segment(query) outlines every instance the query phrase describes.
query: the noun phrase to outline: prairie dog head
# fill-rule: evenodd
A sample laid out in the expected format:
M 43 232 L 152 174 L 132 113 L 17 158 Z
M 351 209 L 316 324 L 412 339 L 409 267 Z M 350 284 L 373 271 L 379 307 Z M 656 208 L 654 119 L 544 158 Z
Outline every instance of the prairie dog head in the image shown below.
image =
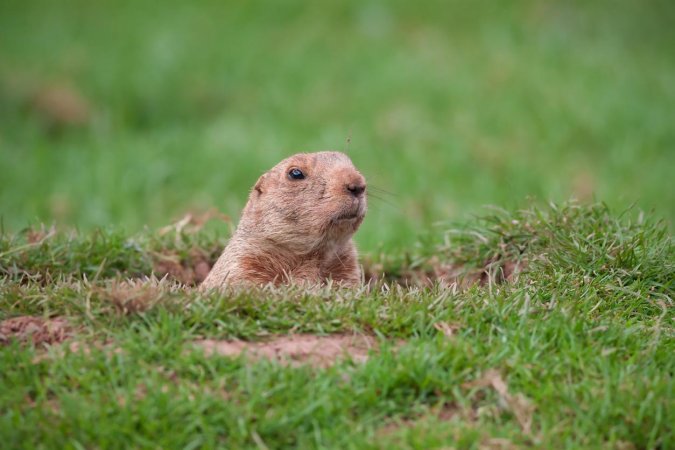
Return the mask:
M 298 253 L 308 253 L 329 245 L 339 245 L 349 240 L 364 219 L 367 207 L 365 178 L 355 167 L 347 155 L 339 152 L 326 152 L 296 154 L 282 161 L 259 178 L 251 192 L 240 222 L 239 227 L 243 234 L 256 240 L 270 241 Z

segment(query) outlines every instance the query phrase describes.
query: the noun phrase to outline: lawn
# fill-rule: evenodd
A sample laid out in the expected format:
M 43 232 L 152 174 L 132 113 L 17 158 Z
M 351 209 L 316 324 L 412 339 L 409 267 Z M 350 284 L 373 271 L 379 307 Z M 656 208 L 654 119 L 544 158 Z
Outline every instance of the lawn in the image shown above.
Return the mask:
M 204 231 L 128 236 L 98 232 L 86 235 L 33 232 L 4 237 L 1 243 L 0 328 L 0 435 L 10 448 L 214 448 L 345 448 L 524 448 L 673 448 L 675 343 L 673 325 L 675 250 L 665 224 L 632 212 L 617 215 L 603 205 L 583 206 L 569 204 L 493 214 L 448 232 L 438 246 L 419 246 L 417 252 L 398 259 L 388 255 L 365 266 L 388 276 L 356 290 L 282 288 L 204 293 L 177 282 L 175 269 L 160 281 L 142 277 L 165 273 L 167 258 L 185 270 L 194 266 L 196 253 L 212 262 L 220 243 Z M 205 339 L 217 346 L 235 339 L 264 343 L 283 335 L 369 338 L 371 349 L 352 358 L 333 357 L 328 364 L 313 364 L 311 359 L 272 360 L 244 355 L 208 354 L 199 344 Z M 432 285 L 410 283 L 410 276 L 451 263 L 470 271 L 487 267 L 487 282 L 462 288 L 439 275 Z M 10 324 L 23 316 L 49 322 L 19 329 Z M 518 263 L 521 272 L 499 282 L 507 262 Z
M 663 1 L 544 2 L 340 1 L 163 2 L 7 1 L 0 3 L 0 441 L 3 448 L 271 448 L 675 449 L 674 325 L 675 255 L 671 233 L 675 210 L 673 111 L 675 107 L 675 3 Z M 194 288 L 223 248 L 257 176 L 291 153 L 324 149 L 345 150 L 369 181 L 369 212 L 356 237 L 368 283 L 357 289 L 280 287 L 205 293 Z M 318 339 L 367 342 L 367 348 L 347 349 L 319 362 L 308 355 L 266 358 L 254 351 L 283 339 Z M 241 355 L 208 352 L 208 345 L 251 346 Z

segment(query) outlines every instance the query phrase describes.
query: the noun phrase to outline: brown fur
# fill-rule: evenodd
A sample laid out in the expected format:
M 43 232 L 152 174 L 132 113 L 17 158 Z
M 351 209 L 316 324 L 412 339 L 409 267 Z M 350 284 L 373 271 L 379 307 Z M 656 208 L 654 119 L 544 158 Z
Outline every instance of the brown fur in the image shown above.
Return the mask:
M 361 281 L 361 271 L 357 261 L 357 253 L 352 238 L 365 216 L 367 205 L 365 191 L 365 180 L 346 155 L 338 152 L 320 152 L 307 154 L 297 154 L 284 160 L 260 177 L 252 190 L 235 233 L 202 285 L 202 289 L 220 288 L 232 284 L 274 284 L 295 282 L 317 284 L 330 280 L 345 285 L 355 285 Z M 289 178 L 289 172 L 295 167 L 305 174 L 305 179 L 297 180 Z

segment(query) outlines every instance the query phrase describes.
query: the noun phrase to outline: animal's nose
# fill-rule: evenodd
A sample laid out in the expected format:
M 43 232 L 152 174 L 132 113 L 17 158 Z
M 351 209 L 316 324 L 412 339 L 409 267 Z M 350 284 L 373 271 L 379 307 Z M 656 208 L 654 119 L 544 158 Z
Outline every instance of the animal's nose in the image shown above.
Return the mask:
M 358 197 L 362 196 L 365 191 L 366 187 L 365 183 L 361 182 L 357 182 L 355 183 L 347 183 L 346 188 L 354 197 Z

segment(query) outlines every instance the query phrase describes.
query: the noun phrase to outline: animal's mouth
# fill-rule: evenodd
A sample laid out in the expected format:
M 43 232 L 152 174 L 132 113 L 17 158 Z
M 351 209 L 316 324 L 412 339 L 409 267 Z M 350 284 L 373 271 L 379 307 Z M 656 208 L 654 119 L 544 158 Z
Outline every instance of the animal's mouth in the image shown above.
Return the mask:
M 362 219 L 365 215 L 365 204 L 362 202 L 357 202 L 353 207 L 346 211 L 343 211 L 334 217 L 334 222 L 344 222 L 357 221 Z
M 355 220 L 361 217 L 361 215 L 356 212 L 347 212 L 349 213 L 345 213 L 338 215 L 334 220 L 338 222 L 342 221 L 346 221 Z

